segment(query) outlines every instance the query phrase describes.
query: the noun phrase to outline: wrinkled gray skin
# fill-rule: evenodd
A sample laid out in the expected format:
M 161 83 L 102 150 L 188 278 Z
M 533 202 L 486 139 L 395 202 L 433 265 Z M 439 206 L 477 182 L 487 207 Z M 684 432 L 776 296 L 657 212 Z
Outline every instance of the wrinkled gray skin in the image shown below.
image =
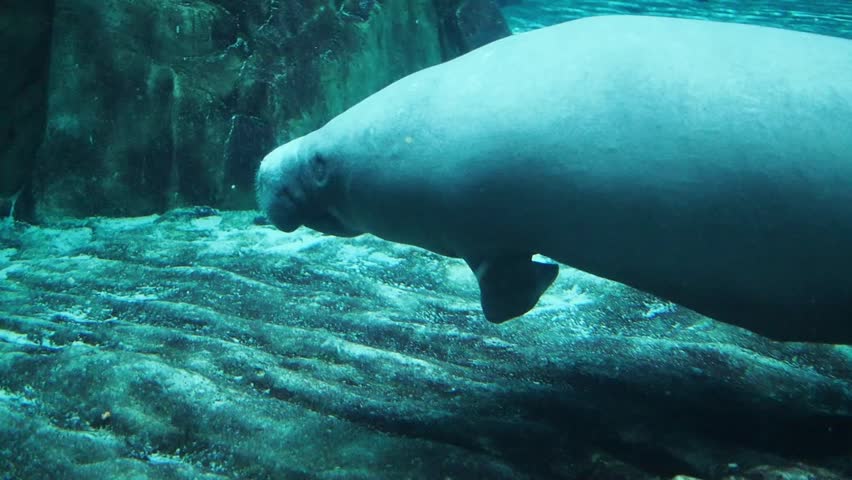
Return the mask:
M 310 134 L 279 147 L 264 159 L 257 176 L 259 205 L 273 223 L 286 232 L 303 225 L 328 234 L 350 236 L 366 233 L 466 260 L 479 279 L 485 316 L 496 323 L 527 312 L 556 276 L 557 266 L 531 262 L 531 255 L 538 252 L 557 261 L 655 294 L 707 315 L 777 339 L 852 344 L 852 40 L 768 28 L 701 21 L 632 16 L 610 16 L 578 20 L 500 40 L 447 63 L 415 73 L 378 92 Z

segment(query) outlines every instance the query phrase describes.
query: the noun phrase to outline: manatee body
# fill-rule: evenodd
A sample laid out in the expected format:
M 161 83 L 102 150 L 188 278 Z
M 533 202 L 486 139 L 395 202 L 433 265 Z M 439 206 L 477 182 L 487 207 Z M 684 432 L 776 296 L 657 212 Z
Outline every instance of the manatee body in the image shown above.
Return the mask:
M 702 21 L 636 16 L 606 16 L 578 20 L 499 40 L 449 62 L 412 74 L 376 93 L 313 132 L 275 149 L 264 159 L 257 176 L 258 202 L 274 225 L 288 232 L 303 225 L 332 235 L 351 236 L 366 233 L 466 260 L 478 278 L 485 317 L 498 323 L 527 312 L 555 278 L 558 266 L 530 261 L 535 252 L 565 264 L 647 291 L 715 318 L 781 340 L 852 343 L 852 40 L 762 27 Z

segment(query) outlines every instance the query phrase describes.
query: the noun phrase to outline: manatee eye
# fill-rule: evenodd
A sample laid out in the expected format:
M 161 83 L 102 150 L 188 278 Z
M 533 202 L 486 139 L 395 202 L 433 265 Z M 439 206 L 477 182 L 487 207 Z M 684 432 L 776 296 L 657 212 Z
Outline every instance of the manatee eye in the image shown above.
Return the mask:
M 324 186 L 327 184 L 329 176 L 327 161 L 323 155 L 317 153 L 312 155 L 309 161 L 309 170 L 311 178 L 316 186 Z

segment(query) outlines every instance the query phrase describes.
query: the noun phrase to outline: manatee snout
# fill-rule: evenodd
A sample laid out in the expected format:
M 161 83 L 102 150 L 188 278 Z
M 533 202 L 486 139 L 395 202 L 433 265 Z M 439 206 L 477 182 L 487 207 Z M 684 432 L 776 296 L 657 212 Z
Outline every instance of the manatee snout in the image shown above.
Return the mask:
M 305 136 L 291 141 L 275 149 L 264 158 L 259 168 L 256 179 L 257 200 L 261 210 L 276 227 L 286 232 L 291 232 L 303 225 L 307 225 L 314 229 L 318 226 L 337 233 L 347 229 L 328 211 L 334 196 L 334 191 L 328 159 L 323 155 L 309 142 L 304 142 Z
M 289 144 L 285 144 L 269 153 L 261 163 L 256 178 L 256 189 L 257 201 L 260 209 L 274 226 L 285 232 L 292 232 L 304 224 L 304 205 L 306 201 L 305 193 L 301 185 L 299 171 L 296 159 L 289 155 Z

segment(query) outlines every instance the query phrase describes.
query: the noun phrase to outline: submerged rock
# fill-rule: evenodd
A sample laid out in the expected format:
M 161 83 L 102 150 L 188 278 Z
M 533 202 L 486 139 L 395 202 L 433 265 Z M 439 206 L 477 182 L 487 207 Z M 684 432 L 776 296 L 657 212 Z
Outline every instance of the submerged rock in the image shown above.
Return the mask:
M 804 465 L 772 466 L 763 465 L 751 468 L 739 475 L 731 475 L 723 480 L 843 480 L 849 477 L 838 475 L 825 469 Z
M 5 200 L 13 196 L 17 199 L 23 190 L 23 200 L 15 212 L 18 219 L 31 216 L 30 186 L 35 165 L 34 158 L 43 137 L 47 112 L 46 94 L 49 76 L 49 58 L 53 13 L 53 0 L 4 0 L 0 6 L 0 73 L 0 130 L 0 216 L 6 216 L 9 211 Z
M 508 26 L 498 6 L 493 0 L 462 0 L 455 13 L 455 21 L 462 40 L 461 45 L 465 51 L 472 50 L 511 34 Z
M 852 347 L 775 343 L 621 286 L 566 268 L 538 308 L 522 318 L 497 326 L 481 318 L 476 283 L 463 262 L 367 237 L 343 240 L 300 230 L 290 235 L 254 222 L 256 213 L 207 212 L 202 215 L 180 212 L 161 217 L 67 221 L 41 227 L 4 223 L 0 237 L 0 470 L 15 478 L 115 478 L 137 476 L 180 478 L 462 478 L 659 479 L 680 475 L 704 479 L 752 478 L 760 472 L 792 468 L 842 477 L 852 475 Z
M 0 198 L 24 188 L 26 195 L 18 218 L 47 219 L 68 216 L 154 214 L 180 205 L 209 204 L 221 208 L 253 208 L 253 174 L 263 154 L 278 144 L 316 128 L 342 110 L 405 74 L 446 60 L 471 48 L 470 38 L 486 40 L 496 34 L 471 21 L 459 26 L 453 13 L 462 0 L 365 1 L 321 2 L 312 0 L 248 2 L 225 0 L 138 0 L 131 2 L 106 2 L 99 0 L 51 0 L 32 2 L 16 0 L 4 3 L 0 39 L 5 76 L 0 82 L 0 113 Z M 503 18 L 492 4 L 481 2 L 464 10 L 474 19 L 482 9 L 493 23 Z

